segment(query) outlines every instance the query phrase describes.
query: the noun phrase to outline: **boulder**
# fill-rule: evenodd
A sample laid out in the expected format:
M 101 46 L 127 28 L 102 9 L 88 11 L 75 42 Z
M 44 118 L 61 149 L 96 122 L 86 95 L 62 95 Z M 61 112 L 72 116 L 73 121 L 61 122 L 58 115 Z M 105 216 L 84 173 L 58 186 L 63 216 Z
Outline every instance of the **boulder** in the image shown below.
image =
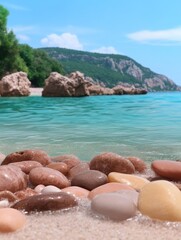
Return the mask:
M 113 89 L 103 87 L 97 84 L 92 84 L 92 85 L 88 87 L 89 93 L 91 95 L 113 95 L 114 91 Z
M 115 95 L 120 95 L 127 94 L 131 95 L 140 94 L 146 94 L 147 92 L 147 90 L 143 88 L 136 88 L 133 86 L 128 86 L 118 85 L 114 87 L 113 90 Z
M 30 94 L 30 87 L 31 83 L 27 77 L 27 74 L 24 72 L 17 72 L 12 74 L 11 74 L 4 77 L 2 79 L 0 82 L 0 94 L 2 97 L 11 96 L 29 96 Z
M 49 77 L 45 80 L 45 86 L 42 93 L 42 96 L 49 97 L 75 97 L 88 96 L 89 94 L 89 92 L 87 88 L 87 82 L 88 81 L 84 80 L 84 76 L 83 74 L 79 72 L 75 72 L 71 74 L 67 77 L 60 74 L 56 72 L 52 72 Z

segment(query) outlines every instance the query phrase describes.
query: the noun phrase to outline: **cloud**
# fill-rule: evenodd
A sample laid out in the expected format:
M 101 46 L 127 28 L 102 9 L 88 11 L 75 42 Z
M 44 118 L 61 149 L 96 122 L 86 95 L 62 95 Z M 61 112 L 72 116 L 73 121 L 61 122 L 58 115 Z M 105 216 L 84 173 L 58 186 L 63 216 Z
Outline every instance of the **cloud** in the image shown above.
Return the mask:
M 91 51 L 94 52 L 99 53 L 112 54 L 118 54 L 118 52 L 113 46 L 109 46 L 107 47 L 103 46 L 97 49 Z
M 76 35 L 67 32 L 60 35 L 55 34 L 51 34 L 46 37 L 42 39 L 41 40 L 42 45 L 49 47 L 59 47 L 73 49 L 79 50 L 83 50 L 83 46 Z
M 181 27 L 177 27 L 179 28 L 174 28 L 170 29 L 153 31 L 149 30 L 145 30 L 131 33 L 127 35 L 128 38 L 135 41 L 145 43 L 151 43 L 155 42 L 164 43 L 177 43 L 175 44 L 181 43 Z

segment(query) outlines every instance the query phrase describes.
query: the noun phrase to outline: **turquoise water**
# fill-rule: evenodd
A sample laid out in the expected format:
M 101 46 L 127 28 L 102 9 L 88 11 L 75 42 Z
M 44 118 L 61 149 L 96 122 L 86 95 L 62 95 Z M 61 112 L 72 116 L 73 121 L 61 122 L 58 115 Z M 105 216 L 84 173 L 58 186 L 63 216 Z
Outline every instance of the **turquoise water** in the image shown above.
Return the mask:
M 97 154 L 107 151 L 111 151 L 126 156 L 132 155 L 140 157 L 146 161 L 150 161 L 156 159 L 181 159 L 181 93 L 152 93 L 145 95 L 132 96 L 128 95 L 122 96 L 104 96 L 77 98 L 44 98 L 35 96 L 22 98 L 0 98 L 0 152 L 7 154 L 15 151 L 32 148 L 43 149 L 53 156 L 55 155 L 68 153 L 75 154 L 83 160 L 89 160 Z

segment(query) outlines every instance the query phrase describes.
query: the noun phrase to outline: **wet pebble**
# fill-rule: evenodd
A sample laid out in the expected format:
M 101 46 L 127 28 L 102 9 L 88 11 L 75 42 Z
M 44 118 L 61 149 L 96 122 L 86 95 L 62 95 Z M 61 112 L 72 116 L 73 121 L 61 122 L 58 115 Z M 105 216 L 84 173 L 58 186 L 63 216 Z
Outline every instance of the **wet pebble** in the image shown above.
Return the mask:
M 169 178 L 167 179 L 174 180 L 181 180 L 181 163 L 180 161 L 162 160 L 156 160 L 152 162 L 151 166 L 155 173 L 162 177 Z
M 146 184 L 150 182 L 145 178 L 134 175 L 120 173 L 114 172 L 113 172 L 108 175 L 108 178 L 111 183 L 112 182 L 117 182 L 121 183 L 126 184 L 137 190 L 139 190 Z
M 71 154 L 64 154 L 66 155 L 62 155 L 54 157 L 52 159 L 53 162 L 62 162 L 67 164 L 68 170 L 68 171 L 73 167 L 81 163 L 80 159 L 76 156 Z
M 77 175 L 85 171 L 90 170 L 89 164 L 87 163 L 81 163 L 71 168 L 68 174 L 68 178 L 71 179 Z
M 78 186 L 87 189 L 87 190 L 91 190 L 95 188 L 108 182 L 108 180 L 107 176 L 103 173 L 99 171 L 95 170 L 89 170 L 75 176 L 71 181 L 71 185 L 74 186 Z
M 47 193 L 57 192 L 61 192 L 61 189 L 56 187 L 57 186 L 49 185 L 47 186 L 45 186 L 42 190 L 41 192 L 42 194 Z
M 23 210 L 27 212 L 38 211 L 46 211 L 50 210 L 54 211 L 56 210 L 67 209 L 72 207 L 77 206 L 78 203 L 76 199 L 73 195 L 63 192 L 56 192 L 52 193 L 41 194 L 35 195 L 20 201 L 14 204 L 12 207 L 19 210 Z
M 6 199 L 10 202 L 14 202 L 18 200 L 18 199 L 15 194 L 7 190 L 3 190 L 5 191 L 1 191 L 0 194 L 0 200 L 5 200 Z
M 30 171 L 29 178 L 30 182 L 35 186 L 42 184 L 46 186 L 48 185 L 52 185 L 57 187 L 61 189 L 62 188 L 64 188 L 70 186 L 70 182 L 68 180 L 63 174 L 56 170 L 45 167 L 37 167 L 39 168 L 35 168 Z
M 142 173 L 146 171 L 147 167 L 146 163 L 141 159 L 137 157 L 131 156 L 130 157 L 126 157 L 130 162 L 131 160 L 131 162 L 134 166 L 136 171 L 140 173 Z
M 90 162 L 90 169 L 94 170 L 98 170 L 106 174 L 107 175 L 111 172 L 115 172 L 131 174 L 135 172 L 135 168 L 133 164 L 127 159 L 115 153 L 108 152 L 95 156 Z
M 80 198 L 87 198 L 89 194 L 90 190 L 89 192 L 87 189 L 76 186 L 72 186 L 62 189 L 63 192 L 68 192 L 66 193 L 72 194 L 77 197 Z
M 126 197 L 120 194 L 115 192 L 116 193 L 104 193 L 96 196 L 91 202 L 91 209 L 95 212 L 104 216 L 108 218 L 116 221 L 120 221 L 128 219 L 134 217 L 136 214 L 137 208 L 134 202 L 131 198 Z
M 15 196 L 20 200 L 20 199 L 24 199 L 31 196 L 35 195 L 38 193 L 36 191 L 30 188 L 25 188 L 27 189 L 15 192 Z
M 7 166 L 0 166 L 0 191 L 8 190 L 9 191 L 14 193 L 15 192 L 19 190 L 25 189 L 27 186 L 27 179 L 26 174 L 21 171 L 21 169 L 15 166 L 5 165 Z
M 42 165 L 42 164 L 36 161 L 23 161 L 19 162 L 16 162 L 8 164 L 11 165 L 19 167 L 24 173 L 29 174 L 29 173 L 33 168 L 37 167 L 41 167 Z
M 166 221 L 181 221 L 181 208 L 180 204 L 181 200 L 181 193 L 179 189 L 173 184 L 167 181 L 163 180 L 159 180 L 157 181 L 151 182 L 145 185 L 141 190 L 139 195 L 138 204 L 138 208 L 140 212 L 144 215 L 146 215 L 153 219 L 156 219 Z
M 49 164 L 46 166 L 46 167 L 57 170 L 58 171 L 64 174 L 65 176 L 68 172 L 68 167 L 66 163 L 60 162 L 53 162 Z
M 9 208 L 1 208 L 0 211 L 0 232 L 5 233 L 12 232 L 16 231 L 20 229 L 24 226 L 26 222 L 26 218 L 24 214 L 19 211 L 15 209 Z

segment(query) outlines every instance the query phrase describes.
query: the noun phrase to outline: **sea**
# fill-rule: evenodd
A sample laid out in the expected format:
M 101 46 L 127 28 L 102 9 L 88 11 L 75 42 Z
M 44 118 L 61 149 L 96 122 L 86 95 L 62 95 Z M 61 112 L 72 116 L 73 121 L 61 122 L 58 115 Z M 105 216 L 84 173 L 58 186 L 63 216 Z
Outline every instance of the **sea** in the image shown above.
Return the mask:
M 6 155 L 16 151 L 28 149 L 41 149 L 47 152 L 51 156 L 55 156 L 65 154 L 74 154 L 84 161 L 90 161 L 94 156 L 104 152 L 114 152 L 124 156 L 136 156 L 148 162 L 159 159 L 176 160 L 181 160 L 181 92 L 168 92 L 164 93 L 149 93 L 145 95 L 97 96 L 74 98 L 47 98 L 39 96 L 21 97 L 0 97 L 0 152 Z

